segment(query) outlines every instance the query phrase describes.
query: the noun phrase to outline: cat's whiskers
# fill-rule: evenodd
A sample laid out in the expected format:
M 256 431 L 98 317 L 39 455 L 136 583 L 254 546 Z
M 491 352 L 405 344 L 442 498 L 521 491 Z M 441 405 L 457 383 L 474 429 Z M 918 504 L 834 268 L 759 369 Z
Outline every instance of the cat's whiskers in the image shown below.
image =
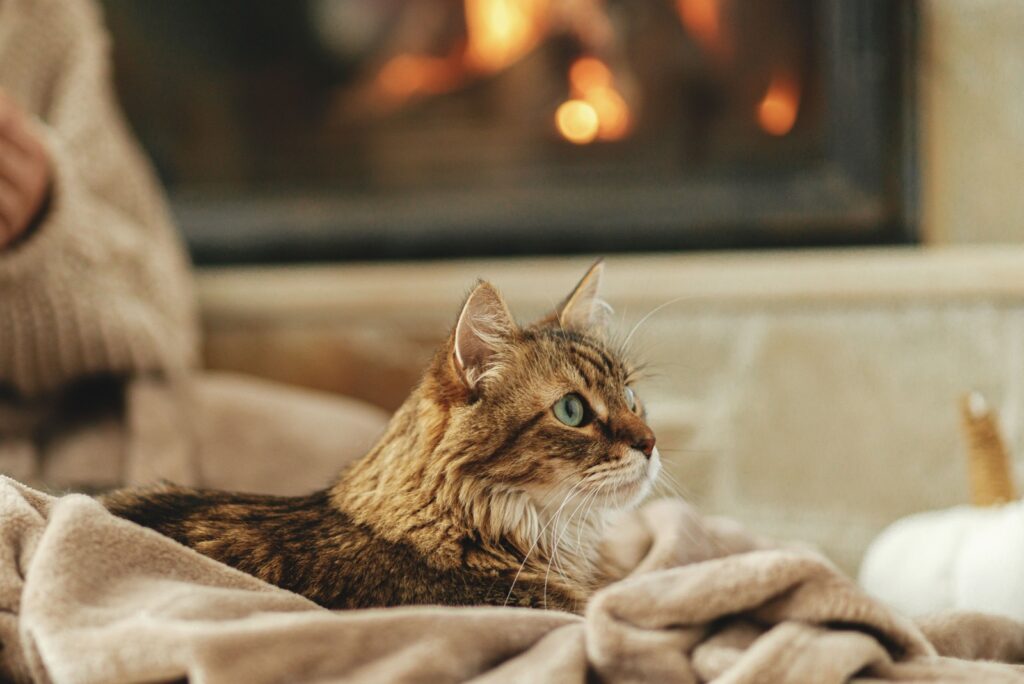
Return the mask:
M 600 484 L 593 490 L 590 501 L 581 521 L 577 534 L 577 553 L 584 554 L 582 539 L 582 532 L 586 531 L 589 537 L 591 553 L 587 555 L 591 565 L 590 582 L 594 579 L 592 570 L 594 560 L 593 553 L 596 549 L 595 543 L 600 537 L 605 528 L 607 521 L 607 514 L 609 510 L 606 506 L 600 504 L 598 520 L 594 521 L 591 516 L 595 506 L 599 504 L 600 498 L 604 485 Z
M 596 484 L 607 489 L 605 498 L 601 503 L 607 508 L 611 509 L 629 507 L 636 504 L 648 494 L 657 482 L 657 473 L 652 477 L 647 465 L 642 464 L 635 466 L 626 465 L 612 470 L 602 469 L 592 469 L 596 471 L 588 474 L 587 479 Z M 623 494 L 626 489 L 635 490 L 631 496 L 623 500 Z
M 468 525 L 481 532 L 486 541 L 495 543 L 504 538 L 509 538 L 518 546 L 525 548 L 531 547 L 537 539 L 541 537 L 541 546 L 543 551 L 542 532 L 549 520 L 548 511 L 556 502 L 552 501 L 540 505 L 522 488 L 509 486 L 503 489 L 493 484 L 485 484 L 469 478 L 464 478 L 459 489 L 458 498 Z M 576 477 L 572 472 L 564 476 L 553 485 L 553 489 L 560 489 L 567 481 Z M 566 496 L 572 496 L 571 487 Z
M 546 529 L 552 526 L 562 510 L 574 497 L 579 496 L 584 485 L 577 474 L 571 472 L 566 474 L 549 487 L 552 491 L 558 491 L 570 480 L 575 480 L 574 484 L 570 487 L 561 500 L 554 499 L 550 500 L 540 508 L 539 518 L 545 518 L 543 528 Z M 539 546 L 540 552 L 546 555 L 550 553 L 551 547 L 546 537 L 542 537 Z M 550 514 L 550 509 L 555 506 L 557 500 L 558 504 L 554 514 Z
M 556 546 L 556 551 L 560 553 L 565 552 L 558 557 L 560 559 L 564 556 L 573 562 L 574 568 L 577 572 L 586 571 L 579 566 L 589 564 L 589 558 L 583 553 L 581 548 L 578 545 L 575 553 L 569 553 L 571 548 L 561 542 L 570 528 L 575 528 L 579 539 L 586 528 L 585 524 L 585 520 L 583 516 L 573 524 L 574 516 L 589 503 L 596 499 L 597 491 L 591 491 L 584 494 L 579 504 L 563 528 L 562 533 Z M 558 564 L 560 571 L 562 567 L 560 560 Z M 560 573 L 564 576 L 564 572 Z
M 498 489 L 494 487 L 481 487 L 480 483 L 468 481 L 463 483 L 459 493 L 459 498 L 472 526 L 480 531 L 486 539 L 496 540 L 507 534 L 528 539 L 535 537 L 541 528 L 541 515 L 528 495 L 519 489 Z
M 622 344 L 623 349 L 628 349 L 629 343 L 633 336 L 643 324 L 659 311 L 671 305 L 682 301 L 685 297 L 678 297 L 661 304 L 655 307 L 640 319 L 634 326 L 624 340 Z
M 577 514 L 587 505 L 592 509 L 599 499 L 604 483 L 599 483 L 594 487 L 594 479 L 585 477 L 570 488 L 560 501 L 555 513 L 548 518 L 531 544 L 518 569 L 505 601 L 505 606 L 510 600 L 519 577 L 530 561 L 531 555 L 538 551 L 542 556 L 539 561 L 544 564 L 546 556 L 544 595 L 545 604 L 550 573 L 552 566 L 568 583 L 569 579 L 564 563 L 568 562 L 568 572 L 577 577 L 586 577 L 592 573 L 592 560 L 588 554 L 582 552 L 582 539 L 585 532 L 592 538 L 596 537 L 594 527 L 587 518 L 576 519 Z M 578 490 L 588 489 L 564 523 L 559 524 L 567 507 L 582 493 Z M 568 533 L 575 526 L 578 542 L 575 550 L 563 543 Z M 553 503 L 542 506 L 542 512 L 550 509 Z M 571 474 L 559 482 L 577 475 Z
M 688 496 L 683 486 L 678 481 L 673 474 L 666 469 L 662 469 L 662 478 L 659 478 L 659 484 L 670 488 L 669 494 L 687 500 Z
M 584 523 L 578 527 L 577 534 L 577 553 L 583 553 L 582 540 L 583 532 L 592 531 L 590 527 L 586 524 L 589 520 L 589 515 L 594 506 L 598 501 L 600 491 L 600 487 L 597 487 L 590 493 L 587 511 L 584 515 Z
M 545 573 L 545 578 L 543 596 L 544 606 L 547 607 L 547 589 L 552 563 L 556 563 L 556 571 L 561 575 L 564 580 L 569 581 L 558 559 L 558 554 L 561 547 L 561 541 L 572 522 L 573 518 L 586 502 L 590 493 L 583 496 L 583 498 L 560 531 L 558 530 L 557 519 L 553 530 L 557 535 L 553 540 L 551 553 Z
M 668 497 L 679 496 L 679 495 L 675 493 L 666 481 L 660 479 L 654 483 L 652 491 L 655 495 Z
M 597 495 L 601 488 L 597 488 L 592 494 L 588 508 L 584 515 L 584 525 L 581 525 L 578 531 L 577 538 L 577 552 L 582 554 L 582 532 L 585 526 L 589 521 L 589 517 L 597 500 Z
M 503 605 L 507 606 L 514 590 L 515 586 L 531 555 L 541 542 L 545 532 L 558 515 L 556 511 L 556 516 L 549 519 L 537 534 L 525 555 L 517 571 Z M 573 485 L 563 498 L 558 510 L 560 512 L 574 492 L 578 488 L 585 484 L 581 481 Z

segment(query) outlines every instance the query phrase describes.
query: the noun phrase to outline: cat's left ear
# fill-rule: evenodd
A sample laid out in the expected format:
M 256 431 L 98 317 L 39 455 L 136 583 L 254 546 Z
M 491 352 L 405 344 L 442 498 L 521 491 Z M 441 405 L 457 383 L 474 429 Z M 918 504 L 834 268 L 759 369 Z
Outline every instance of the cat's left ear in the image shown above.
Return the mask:
M 557 322 L 565 329 L 571 329 L 588 332 L 600 332 L 606 327 L 612 309 L 600 296 L 600 287 L 604 269 L 603 259 L 599 258 L 589 269 L 571 293 L 556 310 Z
M 453 335 L 452 356 L 453 364 L 463 384 L 469 389 L 474 389 L 484 375 L 494 367 L 494 355 L 516 332 L 516 324 L 500 293 L 489 283 L 481 281 L 468 297 L 461 312 Z

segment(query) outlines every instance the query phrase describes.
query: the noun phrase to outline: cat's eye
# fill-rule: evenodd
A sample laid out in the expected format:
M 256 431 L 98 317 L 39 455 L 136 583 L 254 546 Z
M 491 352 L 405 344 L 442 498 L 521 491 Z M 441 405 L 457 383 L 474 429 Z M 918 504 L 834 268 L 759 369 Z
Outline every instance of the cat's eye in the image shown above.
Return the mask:
M 626 404 L 630 411 L 635 412 L 637 408 L 637 404 L 635 392 L 632 388 L 628 386 L 624 388 L 624 399 Z
M 581 396 L 575 393 L 569 393 L 560 398 L 553 406 L 553 413 L 559 421 L 570 427 L 579 427 L 585 422 L 587 413 L 586 406 Z

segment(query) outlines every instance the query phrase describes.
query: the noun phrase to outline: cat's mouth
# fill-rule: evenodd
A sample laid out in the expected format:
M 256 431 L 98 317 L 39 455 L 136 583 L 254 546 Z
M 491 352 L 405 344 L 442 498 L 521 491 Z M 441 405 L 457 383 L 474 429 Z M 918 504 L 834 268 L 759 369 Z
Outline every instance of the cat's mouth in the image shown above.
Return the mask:
M 562 478 L 558 486 L 538 486 L 525 490 L 541 508 L 553 510 L 572 505 L 577 501 L 584 501 L 588 508 L 605 509 L 629 508 L 640 502 L 650 491 L 660 472 L 661 466 L 659 453 L 655 447 L 650 459 L 635 449 L 632 458 L 625 458 L 621 467 L 611 470 L 606 465 L 595 472 L 584 473 L 579 480 L 570 476 Z
M 593 483 L 591 487 L 604 503 L 606 507 L 613 508 L 629 507 L 638 503 L 649 493 L 660 472 L 660 457 L 656 448 L 650 458 L 643 457 L 642 461 L 637 460 L 633 462 L 639 464 L 615 473 L 612 477 L 604 478 L 600 481 Z

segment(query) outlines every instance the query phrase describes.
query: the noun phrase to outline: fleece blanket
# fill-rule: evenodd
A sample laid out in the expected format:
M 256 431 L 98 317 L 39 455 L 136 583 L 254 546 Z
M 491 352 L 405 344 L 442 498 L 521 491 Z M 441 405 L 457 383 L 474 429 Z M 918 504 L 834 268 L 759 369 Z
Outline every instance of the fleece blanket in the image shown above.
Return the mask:
M 529 609 L 416 607 L 333 613 L 204 557 L 153 532 L 109 515 L 95 500 L 75 494 L 55 499 L 0 477 L 0 676 L 16 681 L 103 683 L 182 680 L 213 682 L 592 682 L 1018 682 L 1024 677 L 1024 625 L 981 615 L 945 615 L 917 625 L 867 597 L 825 559 L 805 550 L 769 548 L 726 521 L 702 518 L 680 501 L 657 501 L 619 520 L 606 541 L 609 563 L 624 577 L 596 593 L 584 616 Z

